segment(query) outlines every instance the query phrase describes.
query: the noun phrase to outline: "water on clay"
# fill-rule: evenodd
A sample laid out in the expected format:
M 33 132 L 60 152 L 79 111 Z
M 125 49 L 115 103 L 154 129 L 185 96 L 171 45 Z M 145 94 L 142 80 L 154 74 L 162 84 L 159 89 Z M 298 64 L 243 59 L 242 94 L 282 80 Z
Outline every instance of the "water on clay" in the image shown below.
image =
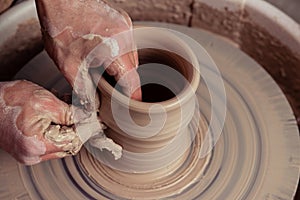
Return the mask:
M 199 29 L 189 29 L 185 27 L 155 23 L 154 25 L 175 29 L 189 35 L 202 44 L 210 54 L 218 66 L 223 76 L 227 98 L 227 108 L 226 119 L 222 134 L 212 152 L 202 159 L 198 158 L 203 139 L 206 135 L 207 126 L 210 122 L 211 112 L 211 106 L 210 95 L 205 84 L 213 84 L 203 77 L 197 94 L 201 116 L 199 125 L 195 128 L 193 120 L 189 127 L 191 132 L 196 131 L 196 136 L 191 146 L 180 159 L 159 170 L 149 173 L 127 173 L 109 168 L 96 160 L 83 148 L 77 156 L 45 162 L 31 167 L 26 167 L 19 164 L 5 152 L 0 151 L 0 180 L 4 183 L 0 187 L 0 199 L 134 199 L 274 199 L 292 199 L 299 176 L 299 156 L 298 129 L 290 107 L 280 89 L 266 72 L 259 65 L 233 45 L 227 41 L 212 34 Z M 29 63 L 26 69 L 20 72 L 17 78 L 27 77 L 34 81 L 40 78 L 42 74 L 36 74 L 39 68 Z M 40 80 L 40 84 L 49 87 L 61 87 L 56 84 L 60 73 L 55 72 L 46 80 Z M 203 65 L 200 72 L 209 76 L 214 74 L 207 66 Z M 45 63 L 49 62 L 43 53 L 38 59 Z M 43 73 L 51 69 L 43 69 Z

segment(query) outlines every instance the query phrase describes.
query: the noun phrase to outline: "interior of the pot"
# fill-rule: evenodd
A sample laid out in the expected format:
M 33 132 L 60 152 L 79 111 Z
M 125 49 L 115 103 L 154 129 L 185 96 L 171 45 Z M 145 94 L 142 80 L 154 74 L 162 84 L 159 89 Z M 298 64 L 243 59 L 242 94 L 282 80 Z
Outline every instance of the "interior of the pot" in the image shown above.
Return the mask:
M 173 98 L 186 88 L 186 85 L 192 82 L 194 74 L 193 67 L 190 63 L 179 55 L 174 53 L 163 50 L 149 49 L 145 49 L 138 52 L 139 56 L 140 64 L 144 66 L 149 66 L 144 70 L 143 66 L 137 69 L 140 75 L 142 87 L 142 94 L 144 102 L 156 102 L 165 101 Z M 149 84 L 144 84 L 149 82 L 153 82 Z M 164 68 L 161 67 L 164 65 Z
M 160 49 L 147 48 L 138 50 L 139 60 L 138 74 L 139 74 L 141 82 L 142 96 L 142 101 L 150 103 L 166 101 L 173 98 L 185 89 L 187 84 L 191 83 L 195 74 L 193 67 L 188 61 L 179 55 L 173 52 Z M 111 86 L 115 88 L 122 93 L 122 90 L 113 77 L 110 76 L 106 73 L 104 73 L 105 80 L 109 82 Z

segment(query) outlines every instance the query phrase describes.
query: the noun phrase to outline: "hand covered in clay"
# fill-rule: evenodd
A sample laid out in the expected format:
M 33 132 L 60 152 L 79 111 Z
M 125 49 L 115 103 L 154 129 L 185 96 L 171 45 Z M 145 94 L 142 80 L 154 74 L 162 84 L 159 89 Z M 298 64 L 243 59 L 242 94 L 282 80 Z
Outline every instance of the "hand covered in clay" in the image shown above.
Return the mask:
M 138 59 L 132 36 L 132 23 L 130 18 L 125 12 L 119 11 L 111 7 L 105 2 L 101 0 L 75 0 L 71 1 L 61 0 L 36 0 L 38 14 L 41 25 L 46 50 L 59 68 L 80 98 L 82 103 L 88 105 L 94 100 L 90 95 L 94 89 L 93 89 L 91 78 L 86 72 L 92 67 L 104 66 L 109 75 L 114 76 L 117 82 L 126 72 L 133 70 L 126 78 L 123 77 L 121 82 L 119 82 L 123 89 L 124 93 L 134 99 L 141 100 L 140 79 L 135 69 L 138 65 Z
M 37 85 L 27 81 L 14 81 L 10 82 L 4 82 L 0 83 L 0 109 L 1 113 L 0 118 L 1 123 L 0 138 L 0 147 L 9 153 L 20 162 L 29 165 L 35 164 L 47 159 L 60 158 L 78 152 L 81 146 L 81 141 L 75 133 L 72 127 L 56 125 L 55 124 L 71 125 L 73 122 L 73 118 L 71 106 L 61 101 L 48 91 Z

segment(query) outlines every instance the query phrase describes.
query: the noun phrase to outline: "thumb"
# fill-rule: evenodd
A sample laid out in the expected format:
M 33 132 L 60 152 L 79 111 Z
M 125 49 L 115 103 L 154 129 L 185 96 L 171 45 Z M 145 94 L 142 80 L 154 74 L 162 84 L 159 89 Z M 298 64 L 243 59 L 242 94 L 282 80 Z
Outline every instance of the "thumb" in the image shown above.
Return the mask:
M 54 97 L 51 102 L 46 106 L 44 111 L 46 112 L 52 122 L 56 124 L 65 125 L 70 125 L 74 124 L 73 110 L 72 106 L 60 100 L 54 96 Z

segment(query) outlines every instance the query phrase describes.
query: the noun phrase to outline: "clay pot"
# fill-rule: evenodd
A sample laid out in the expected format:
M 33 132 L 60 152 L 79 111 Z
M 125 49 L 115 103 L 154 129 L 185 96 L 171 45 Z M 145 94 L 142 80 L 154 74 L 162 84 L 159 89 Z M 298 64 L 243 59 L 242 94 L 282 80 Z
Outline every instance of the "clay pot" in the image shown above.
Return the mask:
M 200 73 L 197 59 L 190 48 L 178 37 L 172 32 L 165 29 L 156 29 L 142 28 L 135 32 L 135 37 L 138 48 L 140 66 L 139 71 L 142 86 L 143 100 L 148 102 L 135 101 L 130 99 L 117 90 L 112 87 L 113 83 L 109 83 L 109 78 L 101 78 L 98 86 L 101 92 L 100 99 L 101 99 L 100 116 L 104 123 L 109 127 L 106 134 L 116 142 L 122 146 L 125 151 L 140 153 L 149 153 L 161 149 L 171 142 L 176 135 L 186 131 L 187 127 L 194 115 L 195 109 L 195 100 L 194 93 L 199 85 Z M 164 87 L 158 85 L 161 83 Z

